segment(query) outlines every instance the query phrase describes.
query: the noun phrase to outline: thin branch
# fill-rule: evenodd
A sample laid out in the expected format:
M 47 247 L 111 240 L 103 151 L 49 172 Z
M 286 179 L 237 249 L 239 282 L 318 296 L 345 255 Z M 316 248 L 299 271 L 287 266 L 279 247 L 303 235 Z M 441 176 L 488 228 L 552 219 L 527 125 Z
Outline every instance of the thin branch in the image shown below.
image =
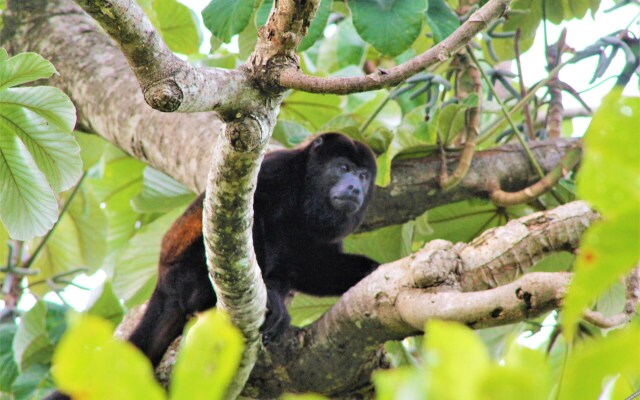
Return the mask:
M 640 267 L 637 267 L 625 278 L 626 296 L 625 306 L 622 312 L 609 316 L 605 316 L 601 313 L 596 311 L 590 310 L 585 313 L 584 319 L 587 321 L 600 328 L 608 329 L 617 327 L 628 323 L 637 312 L 638 305 L 640 302 Z
M 579 162 L 582 154 L 581 149 L 576 147 L 567 151 L 559 164 L 545 175 L 542 179 L 522 190 L 515 192 L 507 192 L 497 188 L 489 193 L 489 199 L 497 205 L 504 206 L 509 206 L 527 203 L 552 189 L 557 184 L 560 179 L 570 173 Z
M 481 76 L 476 65 L 471 62 L 467 54 L 461 54 L 460 58 L 463 69 L 463 74 L 466 72 L 471 82 L 471 92 L 477 96 L 478 104 L 470 107 L 466 110 L 465 117 L 466 121 L 465 126 L 465 143 L 459 159 L 458 165 L 450 177 L 446 168 L 446 162 L 443 162 L 440 178 L 440 185 L 444 190 L 448 190 L 459 184 L 468 173 L 475 151 L 475 140 L 479 131 L 481 102 L 482 100 L 482 89 Z M 465 89 L 466 97 L 470 96 Z M 462 81 L 459 77 L 458 82 Z
M 469 55 L 476 65 L 485 81 L 500 107 L 504 116 L 508 122 L 517 139 L 529 158 L 530 161 L 541 178 L 544 177 L 544 173 L 537 160 L 531 151 L 528 144 L 524 140 L 518 128 L 512 119 L 510 113 L 508 112 L 504 103 L 500 97 L 496 92 L 494 87 L 471 50 L 469 51 Z
M 521 60 L 520 44 L 521 34 L 521 30 L 522 29 L 518 28 L 515 33 L 514 40 L 514 46 L 515 58 L 518 74 L 521 98 L 525 98 L 527 94 L 527 90 L 523 75 Z M 527 128 L 527 135 L 530 140 L 536 140 L 534 125 L 532 120 L 531 111 L 528 103 L 523 106 L 523 111 L 525 119 L 525 123 Z
M 448 37 L 427 51 L 398 66 L 361 77 L 346 77 L 324 78 L 308 76 L 296 68 L 289 68 L 282 71 L 279 81 L 281 86 L 315 93 L 347 94 L 373 90 L 394 86 L 413 75 L 438 62 L 449 58 L 473 39 L 473 37 L 503 15 L 511 1 L 507 0 L 491 0 L 473 14 L 457 29 Z

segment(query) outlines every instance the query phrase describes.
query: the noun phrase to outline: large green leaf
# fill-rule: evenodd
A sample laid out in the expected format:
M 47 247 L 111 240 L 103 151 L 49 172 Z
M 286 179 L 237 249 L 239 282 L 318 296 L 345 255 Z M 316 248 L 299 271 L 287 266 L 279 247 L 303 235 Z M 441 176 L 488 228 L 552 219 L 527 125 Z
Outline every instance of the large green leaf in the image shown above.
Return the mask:
M 202 12 L 202 15 L 205 26 L 209 29 L 214 36 L 226 43 L 230 41 L 231 37 L 243 31 L 249 22 L 254 11 L 259 6 L 260 2 L 256 0 L 211 0 L 207 6 Z
M 408 223 L 399 225 L 388 226 L 371 232 L 367 232 L 349 236 L 344 242 L 345 251 L 349 253 L 365 255 L 381 263 L 391 262 L 410 254 L 412 249 L 412 243 L 414 228 L 413 221 Z
M 425 329 L 426 334 L 425 347 L 427 358 L 431 398 L 445 400 L 466 399 L 470 400 L 478 398 L 477 388 L 482 378 L 481 374 L 490 366 L 490 358 L 483 344 L 473 331 L 459 324 L 434 320 L 427 323 Z M 464 378 L 459 374 L 464 370 Z
M 157 274 L 158 259 L 162 237 L 176 218 L 181 214 L 182 210 L 177 209 L 156 220 L 152 223 L 141 228 L 135 236 L 130 239 L 123 253 L 118 258 L 112 284 L 115 292 L 119 298 L 123 298 L 128 306 L 139 304 L 147 300 L 155 285 Z
M 243 339 L 240 331 L 229 322 L 227 317 L 217 310 L 210 310 L 200 315 L 188 328 L 183 348 L 179 352 L 173 373 L 170 391 L 172 400 L 210 400 L 223 399 L 228 385 L 232 380 L 239 365 L 243 350 Z
M 34 81 L 40 79 L 46 79 L 56 72 L 54 66 L 48 61 L 39 55 L 31 52 L 18 54 L 8 59 L 7 51 L 3 48 L 0 48 L 0 91 L 4 89 L 24 83 Z
M 172 178 L 161 172 L 150 167 L 146 167 L 143 173 L 143 183 L 142 192 L 134 197 L 132 200 L 133 209 L 141 213 L 162 212 L 166 212 L 180 206 L 183 206 L 191 202 L 195 197 L 194 193 Z
M 12 385 L 11 390 L 13 400 L 29 400 L 42 399 L 54 390 L 54 386 L 48 366 L 37 364 L 22 372 L 15 380 Z
M 518 29 L 522 30 L 519 44 L 521 53 L 523 53 L 531 47 L 535 38 L 538 27 L 542 19 L 542 12 L 541 7 L 542 1 L 538 0 L 514 0 L 509 7 L 516 12 L 510 14 L 509 18 L 498 26 L 495 32 L 514 32 Z M 515 58 L 514 41 L 512 36 L 507 38 L 495 38 L 492 42 L 493 47 L 498 58 L 502 60 L 509 60 Z M 557 1 L 547 1 L 546 4 L 555 3 Z
M 619 379 L 625 380 L 629 378 L 637 383 L 640 378 L 640 351 L 638 351 L 638 345 L 640 338 L 640 328 L 636 322 L 630 326 L 620 331 L 610 333 L 607 337 L 594 342 L 586 343 L 572 351 L 568 360 L 558 399 L 563 400 L 598 398 L 606 379 L 622 374 Z M 631 392 L 627 392 L 622 398 L 631 395 Z
M 337 115 L 341 113 L 340 100 L 337 96 L 329 96 L 307 93 L 299 91 L 294 91 L 284 100 L 281 106 L 279 118 L 285 120 L 293 121 L 303 126 L 311 132 L 316 132 L 319 128 Z
M 640 141 L 637 134 L 637 122 L 640 117 L 640 98 L 621 98 L 619 90 L 614 90 L 603 102 L 593 119 L 585 135 L 584 147 L 585 153 L 577 183 L 577 192 L 585 199 L 591 202 L 602 212 L 603 220 L 592 226 L 584 236 L 575 269 L 575 276 L 565 298 L 563 318 L 562 322 L 565 334 L 571 337 L 576 322 L 587 305 L 606 291 L 619 278 L 636 265 L 640 257 L 640 191 Z
M 507 400 L 516 398 L 520 400 L 548 400 L 551 387 L 551 378 L 549 369 L 546 359 L 546 354 L 542 351 L 530 349 L 514 343 L 510 347 L 508 352 L 502 361 L 502 365 L 494 365 L 482 376 L 478 390 L 480 394 L 479 398 L 486 399 Z
M 98 400 L 117 399 L 121 400 L 148 399 L 166 399 L 164 392 L 154 378 L 151 365 L 141 352 L 130 343 L 121 341 L 113 337 L 113 329 L 108 322 L 91 315 L 85 315 L 76 318 L 72 323 L 57 347 L 53 357 L 53 376 L 59 388 L 75 398 L 88 398 Z
M 584 156 L 576 183 L 576 188 L 579 196 L 589 201 L 602 212 L 605 216 L 610 217 L 623 213 L 630 209 L 640 209 L 640 136 L 638 136 L 638 121 L 640 121 L 640 97 L 628 98 L 620 97 L 620 92 L 616 90 L 606 97 L 592 119 L 584 138 Z
M 562 1 L 550 1 L 546 2 L 546 16 L 551 22 L 557 25 L 566 20 L 570 20 L 574 18 L 581 19 L 586 15 L 587 11 L 591 10 L 593 16 L 599 7 L 600 0 L 564 0 Z
M 103 264 L 107 250 L 107 240 L 108 226 L 106 214 L 90 188 L 82 186 L 78 191 L 73 199 L 66 199 L 71 202 L 66 213 L 60 218 L 53 232 L 49 237 L 32 265 L 33 269 L 41 272 L 32 279 L 39 281 L 47 280 L 57 274 L 80 268 L 85 268 L 87 274 L 92 273 Z M 50 288 L 46 285 L 31 286 L 31 290 L 43 296 Z
M 47 181 L 45 176 L 38 168 L 27 148 L 4 118 L 0 120 L 0 218 L 12 238 L 19 240 L 28 240 L 36 236 L 43 235 L 52 227 L 58 216 L 58 210 L 55 196 Z
M 291 304 L 288 309 L 291 317 L 291 324 L 295 326 L 304 326 L 311 323 L 317 319 L 332 306 L 333 306 L 338 299 L 337 297 L 316 297 L 297 292 Z
M 0 369 L 0 392 L 9 392 L 12 384 L 19 372 L 18 367 L 15 361 L 12 346 L 14 336 L 16 332 L 16 328 L 14 324 L 4 323 L 0 325 L 0 365 L 3 365 Z
M 153 9 L 158 20 L 160 33 L 167 46 L 174 52 L 185 54 L 197 54 L 202 38 L 197 17 L 191 9 L 176 0 L 153 0 Z
M 49 63 L 36 54 L 28 53 L 7 59 L 6 51 L 2 50 L 0 56 L 0 111 L 0 217 L 13 239 L 27 240 L 45 233 L 57 219 L 57 205 L 54 193 L 68 189 L 76 183 L 82 172 L 82 163 L 79 153 L 79 148 L 70 134 L 75 124 L 75 109 L 70 101 L 59 89 L 48 87 L 8 88 L 14 85 L 49 76 L 56 71 Z
M 23 314 L 17 331 L 13 339 L 13 351 L 15 360 L 21 371 L 23 371 L 36 364 L 43 364 L 50 361 L 53 349 L 52 343 L 49 339 L 45 321 L 47 310 L 45 303 L 43 301 L 39 301 L 27 312 Z
M 391 164 L 393 159 L 397 156 L 404 153 L 426 154 L 435 150 L 436 136 L 434 130 L 438 120 L 437 116 L 425 123 L 425 112 L 423 108 L 417 108 L 405 115 L 387 150 L 377 158 L 378 173 L 376 179 L 376 185 L 385 187 L 390 183 L 391 175 Z
M 349 0 L 348 4 L 352 14 L 354 26 L 362 38 L 382 53 L 393 56 L 400 54 L 409 48 L 418 36 L 421 30 L 426 3 L 424 0 Z
M 438 43 L 447 37 L 460 26 L 460 21 L 456 15 L 449 7 L 444 0 L 428 0 L 428 7 L 425 16 L 426 20 L 430 27 L 433 34 L 434 43 Z
M 88 301 L 89 306 L 87 308 L 88 313 L 108 320 L 115 325 L 119 324 L 124 315 L 124 310 L 118 298 L 114 292 L 110 281 L 106 280 L 101 286 L 93 290 Z

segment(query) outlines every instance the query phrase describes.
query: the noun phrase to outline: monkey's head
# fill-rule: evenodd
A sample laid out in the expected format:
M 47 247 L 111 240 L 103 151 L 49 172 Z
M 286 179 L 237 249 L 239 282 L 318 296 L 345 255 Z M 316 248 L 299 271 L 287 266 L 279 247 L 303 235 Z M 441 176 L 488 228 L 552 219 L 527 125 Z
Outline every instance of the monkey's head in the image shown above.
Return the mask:
M 305 209 L 313 222 L 326 230 L 332 228 L 336 238 L 341 238 L 355 229 L 362 219 L 367 206 L 372 196 L 376 172 L 376 165 L 374 156 L 371 150 L 364 144 L 337 133 L 329 133 L 316 137 L 306 148 L 308 156 L 305 184 Z

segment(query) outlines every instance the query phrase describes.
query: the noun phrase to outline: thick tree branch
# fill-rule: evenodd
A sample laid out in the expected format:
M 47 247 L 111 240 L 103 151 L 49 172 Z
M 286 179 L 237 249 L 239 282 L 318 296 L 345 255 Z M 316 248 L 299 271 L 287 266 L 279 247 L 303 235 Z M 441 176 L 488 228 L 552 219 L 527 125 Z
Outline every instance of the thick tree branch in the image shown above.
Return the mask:
M 266 307 L 266 290 L 257 261 L 252 240 L 253 200 L 259 169 L 267 142 L 276 120 L 275 112 L 268 116 L 260 117 L 255 115 L 241 116 L 227 123 L 224 133 L 224 138 L 218 141 L 209 176 L 204 204 L 203 217 L 206 257 L 217 299 L 217 307 L 226 311 L 230 316 L 233 323 L 242 331 L 245 341 L 245 347 L 239 370 L 227 391 L 227 398 L 235 399 L 243 388 L 257 358 L 260 341 L 259 327 L 263 324 Z
M 462 322 L 474 328 L 496 326 L 538 316 L 559 306 L 570 278 L 568 273 L 535 273 L 519 278 L 534 262 L 559 249 L 576 249 L 577 239 L 597 216 L 584 202 L 573 202 L 553 210 L 525 217 L 499 228 L 492 229 L 470 244 L 453 244 L 440 240 L 432 241 L 416 254 L 382 266 L 343 295 L 336 305 L 315 323 L 300 330 L 291 330 L 282 341 L 269 346 L 269 355 L 261 357 L 249 382 L 251 390 L 260 390 L 256 397 L 275 396 L 283 389 L 297 391 L 321 391 L 329 394 L 346 393 L 367 384 L 371 371 L 382 363 L 380 344 L 387 340 L 403 338 L 421 331 L 426 321 L 432 318 L 443 318 Z M 475 274 L 483 279 L 468 279 Z
M 505 190 L 516 191 L 527 187 L 538 180 L 538 176 L 521 147 L 516 144 L 510 144 L 488 150 L 476 152 L 466 175 L 455 187 L 449 190 L 440 190 L 439 179 L 442 161 L 435 155 L 419 159 L 402 160 L 393 163 L 390 185 L 384 188 L 376 188 L 374 199 L 361 226 L 360 231 L 372 230 L 383 226 L 402 223 L 417 217 L 429 209 L 453 202 L 473 198 L 486 198 L 496 183 Z M 580 139 L 564 139 L 562 140 L 531 142 L 530 149 L 546 173 L 557 166 L 566 152 L 576 146 L 580 146 Z M 455 168 L 458 161 L 457 155 L 447 154 L 447 167 L 450 174 Z
M 505 13 L 512 0 L 490 0 L 481 8 L 469 17 L 469 19 L 445 39 L 425 52 L 400 65 L 384 71 L 380 70 L 374 73 L 361 77 L 345 77 L 324 78 L 308 76 L 296 68 L 289 68 L 283 71 L 280 76 L 280 83 L 283 87 L 301 90 L 308 92 L 317 93 L 346 94 L 374 90 L 397 85 L 404 80 L 433 64 L 447 59 L 458 50 L 463 47 L 476 35 Z
M 77 4 L 93 17 L 120 47 L 140 83 L 146 102 L 152 107 L 161 111 L 195 112 L 200 111 L 215 111 L 232 116 L 235 110 L 243 108 L 254 108 L 257 96 L 251 89 L 249 77 L 242 69 L 229 71 L 217 68 L 196 68 L 175 56 L 165 44 L 141 8 L 133 0 L 76 0 Z

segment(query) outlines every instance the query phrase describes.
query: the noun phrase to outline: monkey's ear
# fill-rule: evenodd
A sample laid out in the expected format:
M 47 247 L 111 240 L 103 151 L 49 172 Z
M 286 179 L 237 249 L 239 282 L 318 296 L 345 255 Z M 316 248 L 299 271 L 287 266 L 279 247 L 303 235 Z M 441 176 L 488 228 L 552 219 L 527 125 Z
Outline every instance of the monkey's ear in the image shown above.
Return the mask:
M 321 136 L 313 140 L 313 141 L 311 144 L 312 149 L 314 149 L 322 145 L 324 141 L 323 137 Z

